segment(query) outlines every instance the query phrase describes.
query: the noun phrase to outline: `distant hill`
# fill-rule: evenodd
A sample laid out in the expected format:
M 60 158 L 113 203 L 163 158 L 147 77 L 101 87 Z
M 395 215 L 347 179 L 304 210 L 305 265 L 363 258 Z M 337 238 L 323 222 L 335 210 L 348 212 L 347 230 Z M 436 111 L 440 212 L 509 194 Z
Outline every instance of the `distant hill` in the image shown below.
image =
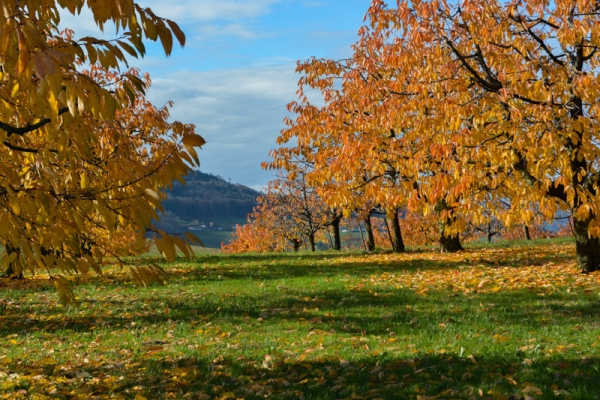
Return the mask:
M 183 219 L 230 218 L 246 218 L 256 204 L 256 198 L 261 194 L 250 188 L 240 184 L 233 184 L 218 176 L 197 171 L 195 171 L 185 177 L 186 185 L 176 182 L 163 205 L 166 211 L 171 211 Z
M 162 202 L 166 214 L 160 216 L 160 221 L 157 225 L 162 229 L 170 233 L 192 231 L 203 240 L 208 247 L 217 247 L 222 240 L 228 240 L 235 225 L 245 223 L 248 215 L 257 204 L 256 198 L 262 194 L 246 186 L 229 182 L 221 177 L 198 171 L 194 171 L 185 177 L 186 185 L 175 182 L 172 190 L 168 194 L 168 198 Z

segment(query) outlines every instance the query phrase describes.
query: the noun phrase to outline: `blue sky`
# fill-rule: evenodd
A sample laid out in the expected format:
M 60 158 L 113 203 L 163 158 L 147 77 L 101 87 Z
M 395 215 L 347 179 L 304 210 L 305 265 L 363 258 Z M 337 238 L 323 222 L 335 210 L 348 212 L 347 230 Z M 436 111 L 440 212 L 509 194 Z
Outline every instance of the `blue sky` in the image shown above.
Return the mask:
M 304 60 L 311 57 L 340 59 L 348 56 L 371 0 L 294 1 L 262 0 L 137 0 L 140 5 L 150 7 L 156 14 L 176 21 L 187 35 L 186 48 L 175 48 L 170 58 L 165 58 L 158 45 L 147 45 L 148 53 L 144 59 L 131 61 L 130 65 L 150 73 L 154 85 L 147 95 L 157 106 L 172 100 L 175 104 L 171 113 L 172 119 L 195 124 L 197 133 L 203 135 L 208 142 L 200 153 L 201 170 L 259 189 L 275 176 L 273 171 L 261 171 L 260 162 L 268 160 L 268 151 L 276 146 L 275 140 L 284 125 L 282 121 L 287 114 L 286 104 L 296 99 L 298 75 L 294 72 L 297 60 Z M 62 24 L 75 30 L 77 36 L 94 33 L 85 14 L 77 18 L 65 17 Z M 104 31 L 109 37 L 113 32 L 109 27 Z

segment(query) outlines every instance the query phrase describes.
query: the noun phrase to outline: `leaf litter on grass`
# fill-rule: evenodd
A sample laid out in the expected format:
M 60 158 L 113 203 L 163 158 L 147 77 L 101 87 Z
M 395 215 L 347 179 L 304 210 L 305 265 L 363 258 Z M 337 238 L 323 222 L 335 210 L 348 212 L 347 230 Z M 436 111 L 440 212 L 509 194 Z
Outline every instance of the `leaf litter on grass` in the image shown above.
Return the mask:
M 205 399 L 251 398 L 344 399 L 403 398 L 426 399 L 591 399 L 599 393 L 600 362 L 598 312 L 599 274 L 578 275 L 567 244 L 534 247 L 472 250 L 457 254 L 419 253 L 397 254 L 304 254 L 300 256 L 265 255 L 236 258 L 209 256 L 172 264 L 170 285 L 139 290 L 120 269 L 109 270 L 105 277 L 81 278 L 75 292 L 82 307 L 77 309 L 59 306 L 56 293 L 46 288 L 42 276 L 7 289 L 0 315 L 0 398 L 182 398 Z

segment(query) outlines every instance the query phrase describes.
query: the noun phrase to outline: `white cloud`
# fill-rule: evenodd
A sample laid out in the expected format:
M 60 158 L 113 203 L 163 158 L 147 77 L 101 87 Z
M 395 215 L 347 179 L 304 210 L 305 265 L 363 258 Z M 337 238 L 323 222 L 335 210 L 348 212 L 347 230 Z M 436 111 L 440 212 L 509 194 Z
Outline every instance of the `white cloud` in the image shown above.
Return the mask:
M 273 172 L 262 171 L 260 165 L 261 161 L 267 161 L 269 150 L 276 147 L 275 139 L 284 126 L 283 119 L 288 113 L 286 107 L 287 103 L 296 99 L 297 81 L 294 64 L 260 67 L 259 68 L 235 69 L 204 72 L 181 71 L 170 74 L 168 78 L 155 79 L 149 94 L 150 100 L 157 104 L 163 104 L 168 100 L 173 100 L 175 105 L 171 113 L 172 118 L 183 122 L 195 124 L 197 132 L 205 137 L 207 143 L 200 155 L 202 170 L 209 172 L 217 171 L 221 176 L 258 188 L 264 186 L 273 176 Z
M 142 6 L 147 6 L 151 8 L 154 13 L 163 17 L 179 21 L 191 20 L 204 22 L 217 20 L 226 21 L 236 21 L 250 18 L 254 18 L 269 13 L 271 5 L 278 2 L 278 0 L 199 0 L 172 0 L 168 1 L 160 0 L 143 0 L 139 2 Z
M 240 21 L 246 22 L 270 12 L 270 6 L 276 3 L 280 0 L 194 0 L 171 0 L 167 2 L 163 0 L 142 0 L 138 3 L 143 7 L 148 7 L 158 16 L 176 21 L 188 34 L 192 34 L 198 38 L 233 36 L 252 40 L 265 35 L 254 31 Z M 74 30 L 77 37 L 92 36 L 110 38 L 114 37 L 116 32 L 115 24 L 107 23 L 104 29 L 104 34 L 100 34 L 100 29 L 95 26 L 91 11 L 85 6 L 80 15 L 73 15 L 65 11 L 61 12 L 61 28 L 67 27 Z
M 207 38 L 222 37 L 236 37 L 242 39 L 256 39 L 270 36 L 266 33 L 261 33 L 254 30 L 250 29 L 245 25 L 240 23 L 232 23 L 230 24 L 221 25 L 213 24 L 206 24 L 199 27 L 195 30 L 195 39 L 197 42 L 206 40 Z

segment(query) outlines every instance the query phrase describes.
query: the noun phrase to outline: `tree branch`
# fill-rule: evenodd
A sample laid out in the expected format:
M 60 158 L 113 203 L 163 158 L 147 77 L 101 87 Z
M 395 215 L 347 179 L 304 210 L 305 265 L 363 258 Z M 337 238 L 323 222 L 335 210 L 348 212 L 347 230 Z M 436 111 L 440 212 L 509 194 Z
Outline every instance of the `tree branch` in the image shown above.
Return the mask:
M 28 133 L 38 129 L 48 124 L 52 121 L 51 118 L 45 118 L 34 124 L 28 124 L 23 127 L 16 127 L 6 123 L 0 121 L 0 129 L 6 131 L 9 137 L 14 134 L 22 136 Z M 69 111 L 69 107 L 65 107 L 58 110 L 58 116 Z

